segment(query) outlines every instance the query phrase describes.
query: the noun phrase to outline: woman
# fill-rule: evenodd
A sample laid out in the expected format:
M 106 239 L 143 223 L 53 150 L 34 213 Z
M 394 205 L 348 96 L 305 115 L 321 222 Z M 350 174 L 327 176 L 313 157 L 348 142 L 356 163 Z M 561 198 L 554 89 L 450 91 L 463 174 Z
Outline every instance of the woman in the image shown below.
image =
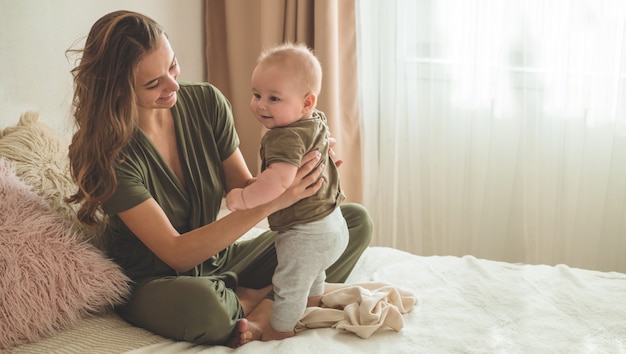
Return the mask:
M 128 302 L 116 310 L 128 322 L 169 338 L 203 344 L 227 344 L 234 347 L 260 338 L 270 319 L 272 303 L 271 280 L 277 263 L 273 243 L 274 233 L 269 231 L 252 240 L 236 242 L 239 237 L 270 214 L 316 193 L 324 179 L 318 179 L 322 168 L 312 169 L 320 154 L 313 151 L 304 157 L 296 179 L 286 192 L 272 202 L 247 210 L 234 212 L 216 221 L 223 195 L 232 189 L 243 187 L 251 175 L 240 152 L 229 103 L 221 93 L 209 83 L 177 83 L 180 69 L 164 30 L 150 18 L 134 12 L 116 11 L 103 16 L 91 28 L 78 66 L 71 71 L 74 77 L 74 115 L 77 126 L 69 151 L 72 175 L 79 189 L 67 202 L 79 204 L 78 216 L 82 223 L 94 226 L 106 221 L 103 239 L 107 252 L 124 270 L 133 281 L 133 290 Z M 327 281 L 344 282 L 371 238 L 371 221 L 365 209 L 355 204 L 345 204 L 341 209 L 350 230 L 349 245 L 338 261 L 327 269 Z

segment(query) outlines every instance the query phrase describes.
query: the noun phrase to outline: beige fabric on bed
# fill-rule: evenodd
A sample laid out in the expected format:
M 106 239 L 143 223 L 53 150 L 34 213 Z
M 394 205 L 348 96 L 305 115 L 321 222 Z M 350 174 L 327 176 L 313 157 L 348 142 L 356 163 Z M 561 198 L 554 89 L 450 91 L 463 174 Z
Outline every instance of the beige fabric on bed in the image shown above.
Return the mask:
M 411 292 L 384 282 L 373 282 L 367 283 L 351 284 L 347 286 L 341 286 L 325 293 L 322 299 L 323 307 L 308 308 L 296 327 L 297 332 L 310 328 L 317 328 L 332 327 L 347 332 L 352 332 L 362 338 L 368 338 L 377 330 L 381 328 L 388 328 L 399 332 L 404 326 L 402 315 L 411 311 L 417 302 L 417 297 Z

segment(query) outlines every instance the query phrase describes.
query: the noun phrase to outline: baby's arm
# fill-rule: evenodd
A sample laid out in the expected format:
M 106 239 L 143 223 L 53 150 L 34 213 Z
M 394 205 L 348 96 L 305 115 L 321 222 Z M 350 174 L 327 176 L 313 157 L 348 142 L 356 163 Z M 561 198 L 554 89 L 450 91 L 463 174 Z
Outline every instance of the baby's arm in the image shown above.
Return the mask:
M 264 204 L 278 197 L 290 186 L 294 179 L 298 168 L 297 166 L 283 162 L 274 162 L 267 167 L 262 173 L 257 176 L 255 181 L 244 188 L 234 188 L 226 195 L 226 205 L 229 210 L 233 211 L 253 208 L 259 205 Z

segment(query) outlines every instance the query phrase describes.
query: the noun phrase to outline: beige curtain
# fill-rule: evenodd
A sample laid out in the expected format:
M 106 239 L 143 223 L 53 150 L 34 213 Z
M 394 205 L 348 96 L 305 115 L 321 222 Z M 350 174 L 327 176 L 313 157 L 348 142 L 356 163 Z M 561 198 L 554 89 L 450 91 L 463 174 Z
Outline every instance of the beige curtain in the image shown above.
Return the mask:
M 208 0 L 206 4 L 207 65 L 208 81 L 222 90 L 232 103 L 236 127 L 241 139 L 241 149 L 251 171 L 255 174 L 259 169 L 258 155 L 259 141 L 264 132 L 262 126 L 251 117 L 249 106 L 250 94 L 250 77 L 258 55 L 262 49 L 286 41 L 304 43 L 312 48 L 321 62 L 324 74 L 322 91 L 318 103 L 318 108 L 327 114 L 332 135 L 339 141 L 336 147 L 337 157 L 345 161 L 341 168 L 342 182 L 348 201 L 361 202 L 363 194 L 361 144 L 357 93 L 355 5 L 353 0 L 262 0 L 258 1 L 240 0 Z

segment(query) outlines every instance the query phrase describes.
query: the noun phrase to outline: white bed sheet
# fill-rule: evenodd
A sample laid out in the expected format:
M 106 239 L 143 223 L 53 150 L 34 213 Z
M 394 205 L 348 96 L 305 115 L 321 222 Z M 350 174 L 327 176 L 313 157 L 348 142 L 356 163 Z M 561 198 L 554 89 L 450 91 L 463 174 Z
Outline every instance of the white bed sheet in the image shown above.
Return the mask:
M 349 283 L 384 281 L 414 292 L 419 301 L 413 311 L 403 316 L 405 327 L 399 332 L 382 329 L 366 340 L 331 328 L 307 330 L 290 339 L 271 342 L 252 342 L 235 350 L 225 347 L 196 346 L 189 343 L 168 340 L 141 329 L 133 327 L 112 314 L 85 319 L 76 327 L 39 342 L 23 345 L 15 349 L 13 353 L 130 353 L 134 354 L 251 353 L 514 353 L 626 353 L 626 273 L 602 272 L 570 268 L 566 266 L 522 265 L 477 259 L 471 256 L 460 257 L 444 256 L 422 257 L 385 247 L 370 247 L 363 255 L 349 279 Z

